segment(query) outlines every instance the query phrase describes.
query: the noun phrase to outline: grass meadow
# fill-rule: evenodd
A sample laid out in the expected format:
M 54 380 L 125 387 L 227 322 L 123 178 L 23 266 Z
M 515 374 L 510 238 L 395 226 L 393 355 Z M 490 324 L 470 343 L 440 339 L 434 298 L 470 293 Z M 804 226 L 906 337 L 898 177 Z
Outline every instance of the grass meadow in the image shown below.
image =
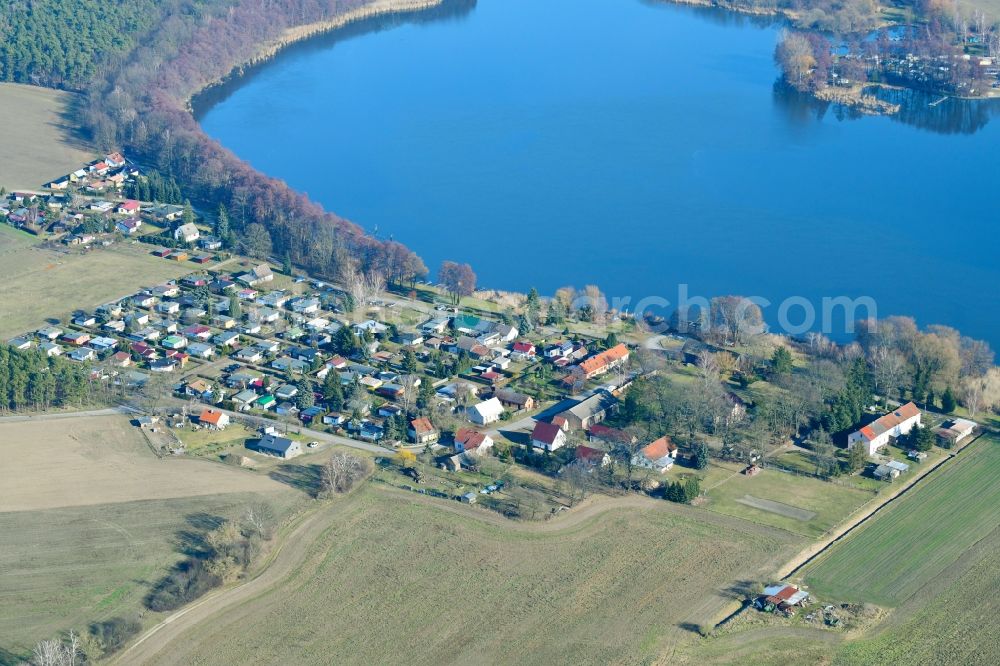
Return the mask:
M 36 642 L 73 628 L 83 632 L 91 622 L 140 612 L 145 594 L 221 519 L 237 517 L 249 502 L 265 500 L 283 515 L 306 496 L 264 475 L 204 461 L 155 457 L 138 432 L 124 417 L 113 416 L 0 423 L 0 454 L 5 462 L 0 467 L 0 603 L 0 663 L 21 663 Z
M 47 318 L 63 318 L 80 308 L 92 309 L 105 302 L 126 296 L 142 286 L 152 286 L 193 271 L 193 264 L 170 262 L 150 255 L 148 246 L 122 243 L 106 248 L 97 248 L 88 251 L 47 249 L 39 246 L 36 238 L 0 223 L 0 259 L 3 263 L 4 280 L 0 285 L 0 339 L 5 339 L 44 325 Z M 44 304 L 44 311 L 39 311 L 39 304 Z
M 742 465 L 713 463 L 703 484 L 708 502 L 703 506 L 708 510 L 765 525 L 782 528 L 799 535 L 813 538 L 818 537 L 834 527 L 875 495 L 871 492 L 810 477 L 798 476 L 772 469 L 765 469 L 752 478 L 741 474 Z M 756 499 L 779 503 L 788 507 L 788 511 L 781 511 L 781 506 L 768 510 L 754 506 Z M 815 514 L 807 519 L 802 519 L 803 512 Z
M 484 510 L 370 486 L 349 499 L 331 528 L 312 544 L 303 564 L 277 585 L 196 625 L 168 647 L 155 663 L 216 664 L 266 663 L 327 664 L 409 663 L 414 664 L 465 663 L 530 664 L 563 663 L 640 663 L 654 661 L 680 639 L 693 640 L 692 625 L 712 620 L 731 598 L 726 588 L 763 575 L 802 543 L 786 533 L 658 502 L 589 514 L 580 512 L 546 523 L 510 523 Z

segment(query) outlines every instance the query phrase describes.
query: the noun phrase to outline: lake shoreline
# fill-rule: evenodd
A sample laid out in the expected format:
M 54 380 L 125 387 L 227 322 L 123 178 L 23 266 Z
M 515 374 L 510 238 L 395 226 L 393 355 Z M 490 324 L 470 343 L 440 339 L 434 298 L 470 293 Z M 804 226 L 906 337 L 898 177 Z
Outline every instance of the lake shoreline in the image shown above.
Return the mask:
M 860 85 L 842 87 L 831 84 L 815 90 L 804 91 L 818 100 L 840 105 L 866 115 L 891 116 L 900 113 L 901 105 L 883 102 L 873 95 L 867 94 L 866 90 L 873 87 L 894 88 L 967 101 L 992 100 L 1000 98 L 1000 92 L 989 88 L 981 95 L 968 95 L 931 87 L 927 88 L 904 85 L 891 85 L 877 81 L 867 81 Z M 791 23 L 801 16 L 800 12 L 784 8 L 745 7 L 718 0 L 659 0 L 665 4 L 716 9 L 746 16 L 773 17 L 788 22 L 787 28 L 806 33 L 821 32 L 811 29 L 797 28 Z M 904 25 L 884 20 L 876 28 L 881 29 Z
M 289 28 L 280 37 L 260 44 L 253 56 L 233 65 L 226 74 L 218 77 L 193 91 L 186 101 L 186 110 L 195 116 L 195 100 L 207 92 L 241 77 L 250 69 L 270 61 L 287 48 L 295 44 L 341 29 L 352 23 L 382 16 L 397 14 L 406 14 L 434 8 L 443 4 L 444 0 L 376 0 L 371 4 L 338 14 L 330 19 Z

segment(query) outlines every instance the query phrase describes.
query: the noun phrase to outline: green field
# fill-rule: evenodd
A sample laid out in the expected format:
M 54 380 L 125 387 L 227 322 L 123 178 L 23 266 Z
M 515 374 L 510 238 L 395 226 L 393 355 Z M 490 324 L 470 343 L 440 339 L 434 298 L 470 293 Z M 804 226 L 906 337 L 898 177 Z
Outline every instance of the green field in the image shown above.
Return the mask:
M 806 570 L 805 580 L 819 597 L 841 601 L 865 601 L 887 606 L 897 606 L 945 571 L 967 550 L 991 532 L 1000 522 L 1000 442 L 990 438 L 983 438 L 959 454 L 959 458 L 901 497 Z
M 918 609 L 900 622 L 894 623 L 875 638 L 849 643 L 845 646 L 835 663 L 849 665 L 918 664 L 941 663 L 990 665 L 1000 663 L 1000 634 L 995 630 L 997 617 L 1000 613 L 1000 597 L 996 594 L 1000 586 L 1000 531 L 994 531 L 987 543 L 981 544 L 978 561 L 948 584 L 940 593 L 929 595 L 922 592 Z
M 753 478 L 737 473 L 741 466 L 713 464 L 703 486 L 708 488 L 706 508 L 712 511 L 775 527 L 779 527 L 807 537 L 818 537 L 837 525 L 859 507 L 874 496 L 870 492 L 809 477 L 799 476 L 767 468 Z M 784 506 L 769 506 L 770 511 L 753 506 L 755 500 L 766 500 L 757 504 L 765 505 L 776 503 Z M 807 519 L 803 518 L 808 513 L 815 514 Z
M 730 598 L 727 586 L 762 576 L 802 543 L 786 533 L 650 500 L 631 499 L 632 506 L 603 510 L 596 504 L 547 523 L 520 524 L 506 521 L 485 510 L 370 486 L 351 498 L 289 576 L 245 601 L 226 607 L 167 643 L 153 662 L 194 664 L 291 663 L 299 664 L 450 663 L 548 664 L 553 663 L 650 663 L 679 641 L 693 641 L 694 634 L 684 624 L 711 621 Z

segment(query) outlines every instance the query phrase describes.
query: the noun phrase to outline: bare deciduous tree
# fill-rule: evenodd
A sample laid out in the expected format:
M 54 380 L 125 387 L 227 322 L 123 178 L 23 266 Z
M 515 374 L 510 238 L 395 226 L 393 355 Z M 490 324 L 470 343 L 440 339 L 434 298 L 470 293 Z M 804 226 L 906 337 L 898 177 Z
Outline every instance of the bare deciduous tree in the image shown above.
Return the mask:
M 968 409 L 971 417 L 975 419 L 980 410 L 990 410 L 1000 405 L 1000 368 L 994 367 L 981 377 L 974 377 L 966 378 L 962 384 L 962 401 Z
M 243 523 L 246 530 L 252 534 L 264 539 L 270 539 L 272 534 L 274 523 L 274 512 L 272 506 L 265 502 L 256 502 L 247 506 L 243 516 Z
M 386 276 L 381 272 L 374 270 L 363 272 L 353 263 L 348 263 L 342 268 L 340 276 L 341 281 L 354 300 L 356 307 L 362 308 L 384 291 L 386 284 Z
M 347 492 L 352 489 L 356 482 L 367 474 L 370 464 L 367 460 L 342 452 L 337 452 L 330 457 L 324 466 L 321 474 L 322 494 L 327 496 Z
M 79 636 L 71 630 L 65 642 L 57 639 L 51 639 L 40 641 L 34 648 L 31 659 L 32 666 L 75 666 L 81 662 L 81 648 Z

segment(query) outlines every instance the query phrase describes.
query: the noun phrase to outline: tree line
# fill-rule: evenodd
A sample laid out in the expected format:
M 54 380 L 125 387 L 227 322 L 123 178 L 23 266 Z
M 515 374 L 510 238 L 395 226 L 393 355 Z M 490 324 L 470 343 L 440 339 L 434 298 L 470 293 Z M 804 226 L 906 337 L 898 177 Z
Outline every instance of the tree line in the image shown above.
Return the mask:
M 207 210 L 224 210 L 226 226 L 235 237 L 252 239 L 248 247 L 257 255 L 276 254 L 316 274 L 335 279 L 352 272 L 402 283 L 427 275 L 427 268 L 417 255 L 396 240 L 373 238 L 357 225 L 328 212 L 284 183 L 259 173 L 206 135 L 188 109 L 188 101 L 201 90 L 225 78 L 233 67 L 256 57 L 259 45 L 276 40 L 291 26 L 327 21 L 342 13 L 366 6 L 371 0 L 275 0 L 265 3 L 249 0 L 239 2 L 180 0 L 165 10 L 155 32 L 125 57 L 117 58 L 94 77 L 86 89 L 86 103 L 81 105 L 81 115 L 95 143 L 102 148 L 121 148 L 182 185 L 184 195 Z
M 5 344 L 0 346 L 0 411 L 43 410 L 55 407 L 80 406 L 86 403 L 90 396 L 89 375 L 87 367 L 58 357 L 48 357 L 38 350 L 22 351 Z
M 164 6 L 174 3 L 151 0 L 131 0 L 127 2 L 112 2 L 104 0 L 14 0 L 0 5 L 0 80 L 62 88 L 79 89 L 100 72 L 109 60 L 128 52 L 135 46 L 140 35 L 154 26 Z

